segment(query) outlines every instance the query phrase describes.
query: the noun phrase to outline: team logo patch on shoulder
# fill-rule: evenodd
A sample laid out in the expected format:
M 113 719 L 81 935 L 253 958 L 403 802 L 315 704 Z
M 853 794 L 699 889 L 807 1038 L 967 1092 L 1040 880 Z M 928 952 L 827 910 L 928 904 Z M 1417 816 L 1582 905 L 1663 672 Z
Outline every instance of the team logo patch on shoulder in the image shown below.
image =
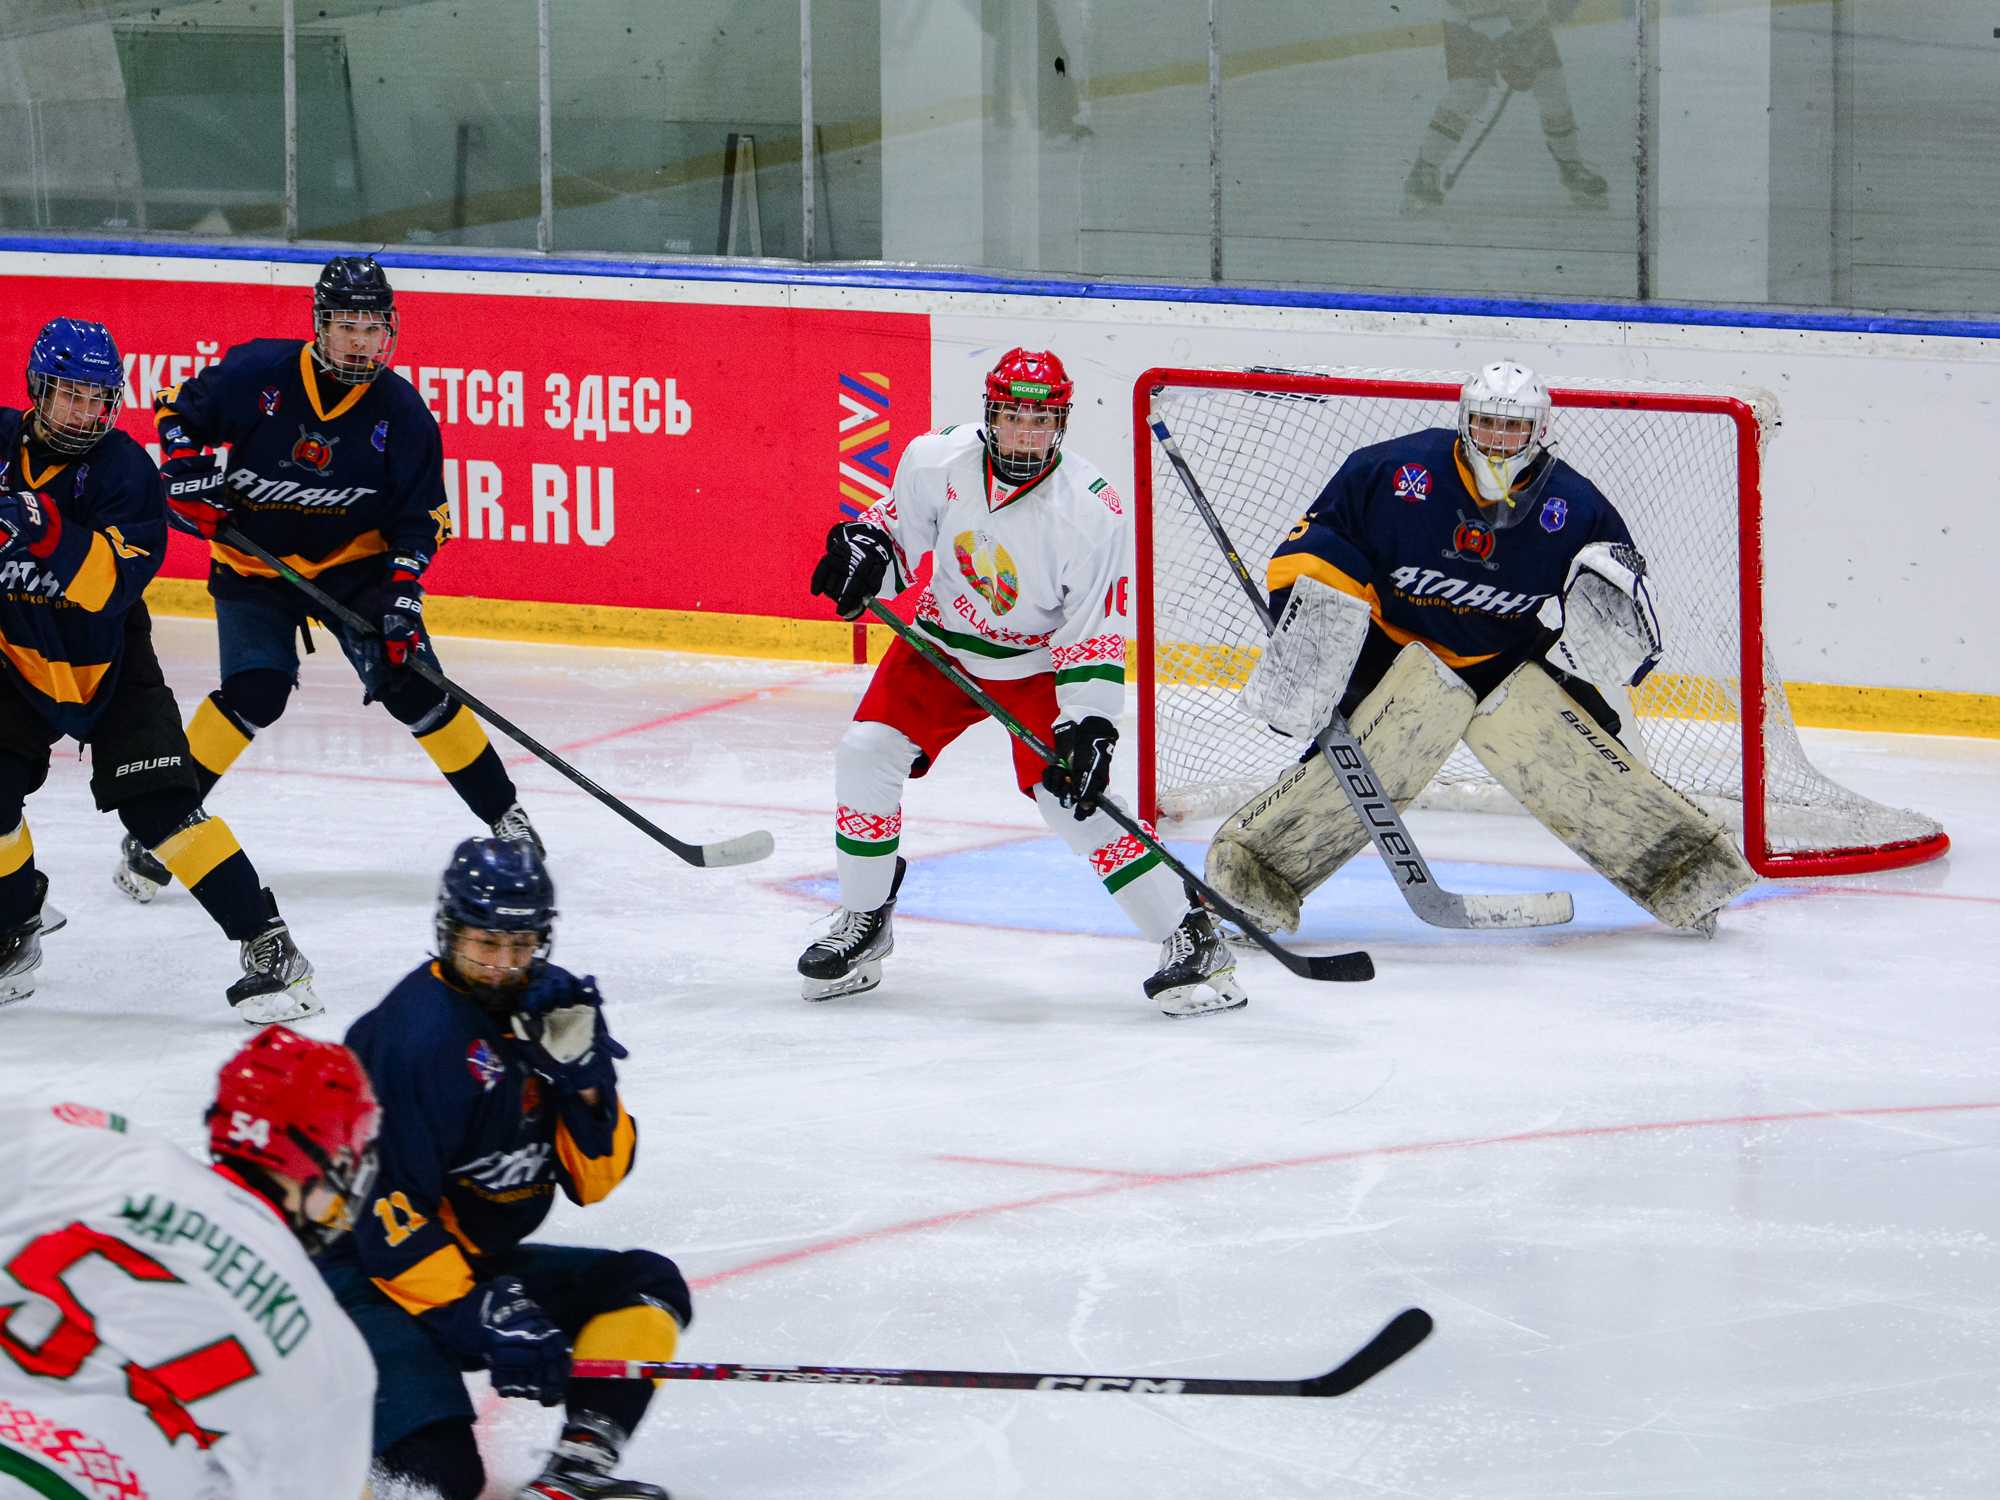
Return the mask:
M 1476 562 L 1490 571 L 1498 570 L 1499 565 L 1490 560 L 1496 545 L 1496 535 L 1493 527 L 1480 519 L 1467 517 L 1460 511 L 1459 522 L 1452 533 L 1451 547 L 1441 554 L 1445 560 L 1465 559 Z
M 988 603 L 997 617 L 1011 610 L 1018 598 L 1018 575 L 1012 558 L 996 540 L 982 532 L 967 531 L 954 540 L 954 555 L 962 575 Z
M 72 491 L 73 497 L 81 498 L 90 472 L 90 465 L 86 463 L 79 466 L 76 472 Z
M 51 1112 L 57 1119 L 71 1125 L 88 1128 L 104 1129 L 123 1133 L 126 1129 L 127 1123 L 123 1117 L 90 1107 L 66 1102 L 52 1106 Z
M 481 1086 L 483 1092 L 490 1092 L 505 1072 L 505 1064 L 488 1042 L 481 1038 L 473 1041 L 468 1048 L 466 1058 L 469 1073 Z
M 264 416 L 271 416 L 277 414 L 281 401 L 281 390 L 276 387 L 266 387 L 259 395 L 259 406 Z
M 311 470 L 323 476 L 330 470 L 334 447 L 340 439 L 330 438 L 301 426 L 299 438 L 293 447 L 290 460 L 281 461 L 281 467 L 295 467 Z
M 1551 497 L 1545 503 L 1540 513 L 1539 523 L 1546 532 L 1554 533 L 1561 530 L 1567 520 L 1567 501 L 1560 497 Z
M 1122 502 L 1116 490 L 1111 488 L 1107 479 L 1101 478 L 1089 486 L 1091 493 L 1096 494 L 1099 498 L 1114 515 L 1122 515 Z
M 1393 479 L 1393 493 L 1396 499 L 1413 502 L 1421 502 L 1428 498 L 1432 483 L 1429 471 L 1420 465 L 1408 464 L 1399 468 Z
M 388 421 L 382 420 L 376 425 L 371 435 L 371 443 L 376 452 L 385 452 L 389 425 Z

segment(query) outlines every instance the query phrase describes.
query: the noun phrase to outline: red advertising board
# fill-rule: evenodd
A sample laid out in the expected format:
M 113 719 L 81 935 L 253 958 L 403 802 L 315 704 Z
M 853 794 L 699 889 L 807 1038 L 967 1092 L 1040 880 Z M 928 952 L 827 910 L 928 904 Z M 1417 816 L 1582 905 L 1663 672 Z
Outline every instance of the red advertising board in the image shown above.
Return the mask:
M 399 293 L 401 335 L 394 363 L 421 391 L 441 425 L 457 539 L 444 549 L 426 580 L 436 594 L 831 620 L 831 608 L 805 591 L 829 525 L 885 492 L 897 453 L 930 425 L 930 320 L 917 315 L 466 293 Z M 22 369 L 35 331 L 60 314 L 105 322 L 125 355 L 128 383 L 124 430 L 151 444 L 150 399 L 250 337 L 310 336 L 310 291 L 269 285 L 10 277 L 0 315 L 0 357 Z M 206 577 L 204 549 L 176 534 L 163 575 Z M 24 385 L 0 399 L 25 402 Z

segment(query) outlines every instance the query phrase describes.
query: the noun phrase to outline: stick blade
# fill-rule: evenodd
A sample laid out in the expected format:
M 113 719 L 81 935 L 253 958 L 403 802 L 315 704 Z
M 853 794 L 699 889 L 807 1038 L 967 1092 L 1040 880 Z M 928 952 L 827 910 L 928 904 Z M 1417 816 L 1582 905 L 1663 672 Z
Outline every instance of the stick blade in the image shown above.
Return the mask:
M 1307 976 L 1313 980 L 1333 982 L 1365 982 L 1375 978 L 1375 968 L 1368 952 L 1358 950 L 1350 953 L 1310 957 L 1306 959 Z
M 1398 1314 L 1364 1347 L 1339 1367 L 1318 1378 L 1301 1383 L 1299 1395 L 1328 1397 L 1343 1395 L 1358 1387 L 1413 1350 L 1429 1336 L 1435 1326 L 1432 1317 L 1424 1309 L 1412 1307 Z
M 1469 895 L 1462 898 L 1467 928 L 1477 930 L 1534 928 L 1563 925 L 1572 921 L 1575 913 L 1573 896 L 1567 890 L 1535 894 L 1505 895 Z
M 700 846 L 700 865 L 708 869 L 753 863 L 768 858 L 774 851 L 774 839 L 768 831 L 759 830 L 732 839 Z

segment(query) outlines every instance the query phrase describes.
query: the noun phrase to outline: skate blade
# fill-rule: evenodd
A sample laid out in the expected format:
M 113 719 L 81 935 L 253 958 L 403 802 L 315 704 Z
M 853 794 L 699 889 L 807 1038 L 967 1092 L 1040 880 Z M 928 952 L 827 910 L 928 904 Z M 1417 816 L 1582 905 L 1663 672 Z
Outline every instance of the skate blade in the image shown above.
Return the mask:
M 1179 1018 L 1216 1013 L 1242 1008 L 1248 1004 L 1249 996 L 1235 981 L 1232 972 L 1210 975 L 1207 982 L 1166 990 L 1154 997 L 1162 1012 L 1171 1018 Z
M 45 901 L 40 914 L 39 934 L 46 935 L 60 930 L 67 925 L 67 915 Z
M 31 998 L 35 992 L 35 984 L 31 981 L 23 985 L 17 982 L 0 983 L 0 1006 L 5 1006 Z
M 323 1013 L 324 1006 L 311 985 L 311 976 L 306 976 L 284 990 L 250 997 L 236 1004 L 234 1008 L 241 1019 L 252 1026 L 288 1023 Z
M 112 875 L 114 887 L 139 904 L 150 903 L 162 886 L 145 878 L 122 863 Z
M 811 1003 L 869 991 L 880 985 L 882 964 L 878 959 L 865 962 L 840 979 L 828 981 L 805 979 L 802 986 L 803 998 Z

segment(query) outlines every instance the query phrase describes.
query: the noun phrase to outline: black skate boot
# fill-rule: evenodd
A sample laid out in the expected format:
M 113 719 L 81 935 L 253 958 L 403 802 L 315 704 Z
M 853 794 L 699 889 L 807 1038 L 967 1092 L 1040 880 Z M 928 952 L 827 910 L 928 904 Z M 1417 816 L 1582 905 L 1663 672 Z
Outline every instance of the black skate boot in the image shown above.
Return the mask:
M 274 896 L 267 887 L 263 893 L 270 916 L 264 930 L 241 944 L 241 962 L 245 977 L 228 987 L 227 998 L 242 1019 L 256 1025 L 291 1022 L 321 1013 L 325 1009 L 312 988 L 313 967 L 292 941 L 288 928 L 278 913 Z
M 1144 982 L 1144 991 L 1168 1016 L 1181 1017 L 1239 1008 L 1247 1004 L 1249 998 L 1235 980 L 1235 958 L 1206 909 L 1195 906 L 1163 944 L 1158 971 Z
M 1444 194 L 1437 166 L 1419 158 L 1406 179 L 1404 200 L 1401 211 L 1403 217 L 1416 217 L 1429 215 L 1444 205 Z
M 128 832 L 122 840 L 120 861 L 112 876 L 114 886 L 133 900 L 142 904 L 149 903 L 159 891 L 172 882 L 171 871 L 143 844 Z
M 627 1437 L 616 1421 L 588 1411 L 569 1414 L 559 1440 L 539 1476 L 516 1493 L 516 1500 L 671 1500 L 666 1489 L 645 1482 L 617 1479 L 612 1475 Z
M 490 831 L 493 837 L 505 840 L 529 843 L 538 858 L 544 857 L 546 852 L 542 842 L 522 807 L 516 802 L 491 824 Z
M 893 954 L 892 915 L 907 863 L 899 854 L 888 900 L 871 912 L 842 910 L 829 933 L 809 946 L 798 962 L 798 970 L 805 978 L 803 997 L 812 1002 L 873 990 L 881 981 L 881 960 Z
M 1601 210 L 1608 206 L 1608 183 L 1605 178 L 1591 170 L 1580 160 L 1556 159 L 1564 186 L 1568 191 L 1575 206 L 1586 209 Z
M 47 902 L 48 880 L 45 874 L 37 869 L 34 880 L 35 915 L 20 926 L 0 931 L 0 1006 L 28 998 L 34 993 L 36 985 L 33 973 L 41 965 L 40 935 L 58 930 L 66 924 L 66 917 Z

